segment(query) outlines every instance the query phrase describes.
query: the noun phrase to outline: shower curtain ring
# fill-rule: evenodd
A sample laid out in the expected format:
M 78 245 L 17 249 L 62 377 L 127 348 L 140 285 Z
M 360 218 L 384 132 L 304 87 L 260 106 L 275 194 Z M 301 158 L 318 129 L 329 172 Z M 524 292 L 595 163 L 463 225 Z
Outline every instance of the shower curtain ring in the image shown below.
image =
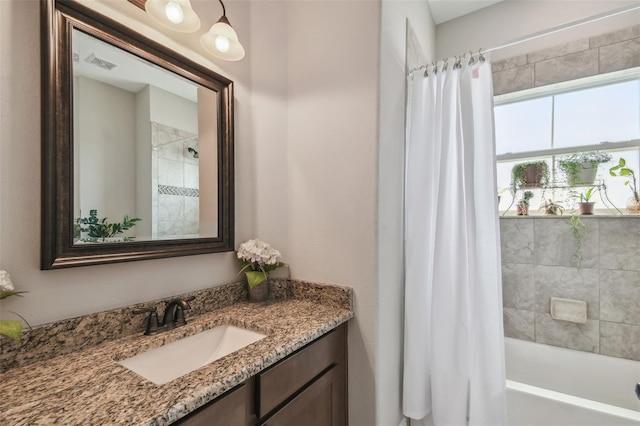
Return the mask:
M 457 56 L 459 57 L 455 57 L 456 60 L 453 67 L 454 70 L 462 68 L 461 66 L 461 62 L 463 58 L 462 56 Z
M 485 58 L 482 53 L 482 48 L 480 48 L 478 52 L 479 57 L 479 61 L 482 63 L 486 62 L 485 61 Z

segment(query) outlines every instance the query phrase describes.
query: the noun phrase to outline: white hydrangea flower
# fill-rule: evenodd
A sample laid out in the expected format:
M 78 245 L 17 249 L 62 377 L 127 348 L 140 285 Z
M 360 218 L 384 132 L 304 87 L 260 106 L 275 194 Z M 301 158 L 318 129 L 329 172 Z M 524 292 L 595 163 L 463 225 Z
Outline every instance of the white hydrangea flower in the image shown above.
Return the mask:
M 252 263 L 256 266 L 275 265 L 280 261 L 281 253 L 277 250 L 272 248 L 269 244 L 257 239 L 253 239 L 241 244 L 237 252 L 237 257 L 242 260 Z
M 4 270 L 0 270 L 0 291 L 4 292 L 5 291 L 14 291 L 14 287 L 9 273 L 8 272 Z

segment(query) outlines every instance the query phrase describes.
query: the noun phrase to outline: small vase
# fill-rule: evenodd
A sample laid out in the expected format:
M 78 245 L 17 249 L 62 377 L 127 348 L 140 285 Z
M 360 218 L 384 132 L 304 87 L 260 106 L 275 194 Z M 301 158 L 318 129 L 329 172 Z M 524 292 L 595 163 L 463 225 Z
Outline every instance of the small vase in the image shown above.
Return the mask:
M 267 300 L 269 287 L 268 284 L 268 279 L 262 282 L 253 288 L 249 288 L 248 292 L 249 300 L 252 302 L 263 302 Z
M 634 197 L 629 198 L 629 199 L 627 203 L 627 211 L 631 214 L 640 214 L 640 196 L 636 193 Z
M 517 215 L 522 216 L 528 216 L 529 212 L 529 205 L 525 205 L 519 204 L 517 206 Z
M 247 284 L 249 300 L 253 302 L 262 302 L 266 300 L 268 296 L 268 273 L 265 279 L 265 273 L 258 271 L 245 271 L 245 276 Z M 260 281 L 260 282 L 252 288 L 249 286 L 249 282 L 256 282 Z
M 579 214 L 582 215 L 591 215 L 595 214 L 593 213 L 595 202 L 583 202 L 579 203 Z

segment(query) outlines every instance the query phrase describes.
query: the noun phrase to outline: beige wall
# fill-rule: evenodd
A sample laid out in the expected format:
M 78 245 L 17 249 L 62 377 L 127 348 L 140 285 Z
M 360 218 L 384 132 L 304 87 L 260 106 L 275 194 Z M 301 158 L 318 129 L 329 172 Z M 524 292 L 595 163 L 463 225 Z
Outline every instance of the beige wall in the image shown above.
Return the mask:
M 80 76 L 74 80 L 75 88 L 74 95 L 78 108 L 74 109 L 74 118 L 81 143 L 75 145 L 75 153 L 81 160 L 74 182 L 80 189 L 74 208 L 78 217 L 88 218 L 91 209 L 97 209 L 99 219 L 106 217 L 112 222 L 119 222 L 124 215 L 136 215 L 136 191 L 131 182 L 136 180 L 136 147 L 135 143 L 136 129 L 135 95 L 130 92 L 90 78 Z M 124 235 L 136 235 L 133 231 Z M 105 188 L 96 192 L 95 188 Z

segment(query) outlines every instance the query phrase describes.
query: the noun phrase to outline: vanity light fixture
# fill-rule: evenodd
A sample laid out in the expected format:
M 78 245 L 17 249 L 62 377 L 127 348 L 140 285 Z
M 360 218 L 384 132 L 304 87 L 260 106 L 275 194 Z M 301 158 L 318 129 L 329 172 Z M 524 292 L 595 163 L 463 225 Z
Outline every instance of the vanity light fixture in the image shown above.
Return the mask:
M 189 33 L 197 31 L 201 25 L 200 20 L 191 5 L 190 0 L 147 0 L 144 7 L 147 12 L 152 18 L 165 27 L 178 32 Z
M 219 0 L 223 9 L 223 16 L 211 27 L 209 31 L 202 35 L 200 41 L 203 48 L 212 55 L 217 58 L 230 61 L 236 61 L 240 60 L 246 55 L 243 46 L 239 41 L 236 32 L 231 26 L 226 16 L 226 11 L 222 0 Z

